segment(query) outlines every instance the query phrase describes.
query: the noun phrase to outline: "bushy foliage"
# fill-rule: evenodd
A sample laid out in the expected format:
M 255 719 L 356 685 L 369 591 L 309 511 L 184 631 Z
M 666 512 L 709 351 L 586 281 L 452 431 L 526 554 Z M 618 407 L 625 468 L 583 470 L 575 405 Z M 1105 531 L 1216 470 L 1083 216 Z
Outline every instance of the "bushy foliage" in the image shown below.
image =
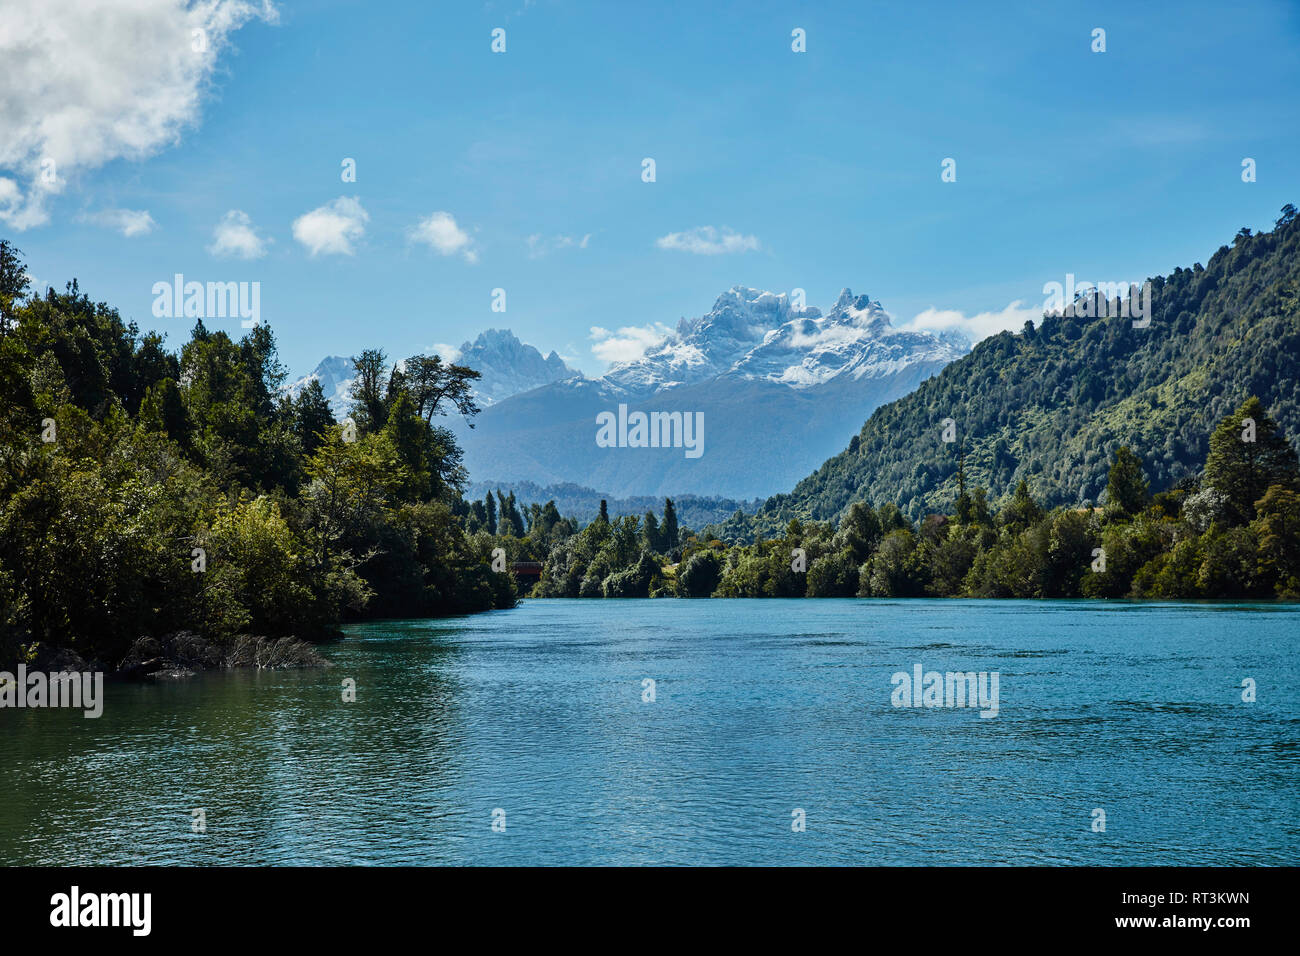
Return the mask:
M 280 389 L 284 376 L 270 328 L 258 325 L 238 340 L 198 323 L 178 354 L 164 349 L 162 335 L 141 333 L 105 303 L 93 303 L 72 281 L 64 292 L 30 296 L 19 251 L 0 240 L 0 648 L 0 663 L 31 656 L 38 646 L 70 648 L 111 669 L 134 640 L 187 630 L 230 645 L 238 634 L 319 639 L 335 634 L 339 621 L 367 615 L 436 615 L 510 606 L 517 600 L 512 576 L 489 570 L 494 540 L 467 533 L 460 452 L 447 430 L 432 424 L 442 401 L 472 414 L 466 386 L 478 373 L 424 359 L 411 379 L 381 361 L 356 396 L 356 441 L 345 440 L 317 383 L 292 401 Z
M 1241 441 L 1241 418 L 1255 416 L 1256 437 L 1272 449 L 1266 491 L 1245 510 L 1231 508 L 1232 491 L 1192 482 L 1174 492 L 1149 498 L 1142 460 L 1128 448 L 1118 447 L 1108 467 L 1113 500 L 1106 507 L 1042 507 L 1023 480 L 996 512 L 988 507 L 985 489 L 977 487 L 953 515 L 931 514 L 914 523 L 892 502 L 874 508 L 853 501 L 838 524 L 790 519 L 781 536 L 728 546 L 719 540 L 687 535 L 681 565 L 666 565 L 666 557 L 636 543 L 647 539 L 635 518 L 601 519 L 556 544 L 548 557 L 537 596 L 640 597 L 672 594 L 684 597 L 773 597 L 1172 598 L 1296 598 L 1300 590 L 1300 464 L 1275 425 L 1252 396 L 1226 418 L 1224 427 Z M 1244 456 L 1259 463 L 1267 456 L 1219 444 L 1215 453 L 1222 459 Z M 1205 482 L 1225 480 L 1221 471 L 1207 467 Z

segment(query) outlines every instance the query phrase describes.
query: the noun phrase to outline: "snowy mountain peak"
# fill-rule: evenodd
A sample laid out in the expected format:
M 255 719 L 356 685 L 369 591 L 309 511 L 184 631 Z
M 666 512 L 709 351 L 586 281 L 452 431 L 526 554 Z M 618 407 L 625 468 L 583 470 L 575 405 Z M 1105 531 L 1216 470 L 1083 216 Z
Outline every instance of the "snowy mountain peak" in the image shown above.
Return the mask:
M 580 372 L 569 367 L 553 349 L 544 359 L 539 349 L 521 342 L 510 330 L 490 329 L 481 333 L 471 342 L 464 342 L 453 359 L 457 364 L 469 366 L 482 374 L 475 384 L 474 395 L 479 404 L 485 407 L 518 393 L 551 383 L 582 376 Z M 295 399 L 310 380 L 318 379 L 336 418 L 343 420 L 351 403 L 350 393 L 356 370 L 350 357 L 330 356 L 321 361 L 313 372 L 286 385 L 284 390 Z
M 355 376 L 355 368 L 351 358 L 342 356 L 328 356 L 319 363 L 313 372 L 294 381 L 285 384 L 283 388 L 289 397 L 296 399 L 311 380 L 319 381 L 325 397 L 336 419 L 342 420 L 346 416 L 350 401 L 351 386 Z
M 474 341 L 462 343 L 456 363 L 479 370 L 482 376 L 475 386 L 475 396 L 481 405 L 486 406 L 523 391 L 581 375 L 581 373 L 569 367 L 553 349 L 545 358 L 538 349 L 521 341 L 510 330 L 488 329 L 478 335 Z
M 638 392 L 694 383 L 723 375 L 748 379 L 768 379 L 797 389 L 824 383 L 846 372 L 854 378 L 892 374 L 914 362 L 946 362 L 961 356 L 964 350 L 929 333 L 895 331 L 883 306 L 866 295 L 854 296 L 849 288 L 843 289 L 831 310 L 824 315 L 816 307 L 795 311 L 787 294 L 762 291 L 737 285 L 717 298 L 712 310 L 699 318 L 680 321 L 675 332 L 636 361 L 621 363 L 610 370 L 602 380 L 627 391 Z
M 872 330 L 879 334 L 886 334 L 892 327 L 889 314 L 878 301 L 873 301 L 867 294 L 856 296 L 846 287 L 841 292 L 835 304 L 826 315 L 822 326 L 838 325 L 849 326 Z

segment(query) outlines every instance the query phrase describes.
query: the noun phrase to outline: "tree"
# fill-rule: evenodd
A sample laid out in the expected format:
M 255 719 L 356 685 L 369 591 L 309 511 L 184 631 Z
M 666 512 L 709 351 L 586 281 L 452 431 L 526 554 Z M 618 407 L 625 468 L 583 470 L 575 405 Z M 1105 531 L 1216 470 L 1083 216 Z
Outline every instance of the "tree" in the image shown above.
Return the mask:
M 898 529 L 887 534 L 873 555 L 871 561 L 863 566 L 860 572 L 860 589 L 873 597 L 905 597 L 922 596 L 926 582 L 916 560 L 916 539 L 910 530 Z
M 1271 485 L 1279 485 L 1285 489 L 1300 490 L 1300 464 L 1295 451 L 1265 410 L 1259 399 L 1252 396 L 1218 425 L 1211 436 L 1204 474 L 1205 484 L 1227 495 L 1229 516 L 1235 523 L 1245 524 L 1255 517 L 1255 502 L 1263 497 Z
M 395 449 L 398 459 L 405 467 L 407 479 L 399 490 L 399 497 L 410 502 L 431 500 L 437 491 L 433 459 L 435 455 L 430 428 L 416 413 L 415 406 L 408 393 L 402 391 L 388 409 L 387 420 L 381 431 Z
M 5 240 L 0 240 L 0 335 L 6 335 L 10 330 L 16 314 L 15 310 L 18 301 L 26 295 L 29 285 L 25 264 L 21 259 L 21 251 Z
M 1004 526 L 1014 531 L 1021 531 L 1038 522 L 1043 516 L 1042 510 L 1032 497 L 1026 481 L 1022 479 L 1018 484 L 1010 501 L 1003 508 L 999 514 L 999 519 Z
M 676 550 L 680 543 L 680 532 L 674 504 L 670 498 L 665 498 L 665 502 L 661 527 L 661 538 L 664 551 L 668 552 Z
M 498 524 L 496 503 L 490 490 L 486 494 L 484 503 L 486 511 L 486 522 L 489 533 L 493 535 L 497 535 Z
M 806 589 L 807 597 L 852 597 L 856 594 L 859 584 L 859 565 L 848 550 L 824 555 L 816 559 L 808 569 Z
M 1300 596 L 1300 493 L 1274 484 L 1256 504 L 1257 517 L 1252 526 L 1258 536 L 1259 548 L 1259 569 L 1262 577 L 1273 585 L 1279 596 Z
M 837 547 L 847 548 L 855 562 L 859 564 L 866 560 L 878 543 L 882 535 L 882 523 L 877 514 L 861 502 L 853 502 L 841 522 L 835 541 Z
M 368 349 L 352 359 L 356 375 L 351 387 L 352 411 L 358 425 L 366 430 L 375 431 L 382 427 L 386 419 L 386 403 L 388 379 L 387 370 L 387 358 L 382 349 Z
M 624 570 L 613 573 L 604 582 L 603 593 L 606 598 L 648 598 L 651 584 L 655 576 L 660 570 L 658 564 L 649 552 L 643 550 L 634 565 Z
M 644 515 L 642 523 L 642 536 L 646 548 L 653 552 L 660 553 L 664 550 L 661 531 L 658 520 L 653 512 L 648 510 Z
M 419 414 L 429 423 L 435 414 L 442 414 L 440 408 L 443 402 L 449 402 L 468 420 L 479 411 L 472 394 L 472 383 L 482 377 L 479 372 L 466 366 L 444 364 L 439 356 L 418 355 L 408 359 L 405 364 L 406 382 L 414 400 Z M 468 421 L 469 426 L 473 428 L 473 421 Z
M 498 488 L 497 494 L 498 502 L 498 533 L 502 535 L 510 535 L 521 538 L 525 535 L 525 531 L 522 517 L 517 509 L 515 492 L 511 491 L 508 497 L 503 495 Z
M 183 448 L 189 450 L 191 425 L 180 390 L 171 378 L 164 378 L 147 390 L 139 411 L 139 420 L 146 428 L 164 433 Z
M 304 454 L 308 456 L 313 455 L 320 444 L 323 435 L 337 424 L 334 416 L 318 379 L 312 378 L 300 392 L 294 406 L 294 426 L 301 442 Z
M 1108 475 L 1107 498 L 1109 502 L 1130 516 L 1139 513 L 1146 505 L 1149 500 L 1148 488 L 1144 474 L 1141 459 L 1126 445 L 1116 449 Z
M 721 566 L 718 556 L 710 550 L 703 550 L 695 553 L 685 560 L 678 575 L 680 590 L 685 596 L 694 598 L 709 597 L 717 587 L 721 578 Z

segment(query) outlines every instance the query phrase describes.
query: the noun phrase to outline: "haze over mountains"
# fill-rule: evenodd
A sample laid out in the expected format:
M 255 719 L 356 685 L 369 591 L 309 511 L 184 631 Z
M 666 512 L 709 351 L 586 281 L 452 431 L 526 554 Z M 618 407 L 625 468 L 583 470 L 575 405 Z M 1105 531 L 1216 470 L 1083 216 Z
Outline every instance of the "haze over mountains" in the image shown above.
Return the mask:
M 794 307 L 789 296 L 737 286 L 722 294 L 704 316 L 680 320 L 674 332 L 635 361 L 617 364 L 600 378 L 587 379 L 567 366 L 554 351 L 546 357 L 505 330 L 489 330 L 463 346 L 456 361 L 483 373 L 476 394 L 483 409 L 471 428 L 458 417 L 445 422 L 462 443 L 471 481 L 508 485 L 525 481 L 544 486 L 574 483 L 620 496 L 692 494 L 739 499 L 761 497 L 789 488 L 811 468 L 841 447 L 876 407 L 906 394 L 969 349 L 962 339 L 894 328 L 881 304 L 845 289 L 829 311 Z M 598 447 L 596 415 L 622 407 L 630 417 L 637 411 L 704 415 L 703 455 L 688 458 L 681 447 Z M 339 417 L 345 416 L 352 373 L 350 360 L 332 357 L 314 371 Z M 295 395 L 311 375 L 288 386 Z
M 474 480 L 511 481 L 530 480 L 544 485 L 572 481 L 620 496 L 684 494 L 752 498 L 788 488 L 818 462 L 842 446 L 877 406 L 907 393 L 965 351 L 929 333 L 895 330 L 880 304 L 846 289 L 825 316 L 815 307 L 796 311 L 788 296 L 737 286 L 722 294 L 704 316 L 680 321 L 673 333 L 638 360 L 619 364 L 599 379 L 570 378 L 511 397 L 483 411 L 474 430 L 455 428 L 465 447 L 465 462 Z M 626 407 L 629 419 L 638 411 L 704 415 L 703 455 L 688 458 L 682 447 L 599 447 L 596 442 L 596 415 Z

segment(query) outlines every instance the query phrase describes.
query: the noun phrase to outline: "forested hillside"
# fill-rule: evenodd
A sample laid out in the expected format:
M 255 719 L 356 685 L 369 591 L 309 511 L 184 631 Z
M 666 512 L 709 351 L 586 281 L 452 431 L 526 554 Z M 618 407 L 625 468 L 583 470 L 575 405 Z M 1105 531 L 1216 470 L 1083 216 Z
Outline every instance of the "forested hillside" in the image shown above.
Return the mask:
M 1153 492 L 1168 489 L 1198 475 L 1214 426 L 1249 396 L 1256 396 L 1293 443 L 1300 434 L 1300 222 L 1288 204 L 1273 231 L 1256 234 L 1245 228 L 1208 261 L 1152 281 L 1152 314 L 1149 328 L 1134 328 L 1129 317 L 1048 316 L 1017 334 L 1005 332 L 986 340 L 904 398 L 876 410 L 847 448 L 787 493 L 769 498 L 753 521 L 738 517 L 715 531 L 737 540 L 781 531 L 792 518 L 837 519 L 855 500 L 876 506 L 893 502 L 912 518 L 951 511 L 958 496 L 960 457 L 967 487 L 985 486 L 991 502 L 1004 501 L 1022 479 L 1035 497 L 1049 506 L 1102 502 L 1112 451 L 1127 444 L 1143 459 Z M 956 442 L 944 443 L 942 422 L 949 417 L 956 423 Z
M 269 327 L 257 326 L 238 339 L 198 323 L 177 353 L 69 283 L 65 291 L 31 295 L 24 265 L 13 245 L 0 241 L 0 667 L 63 648 L 112 670 L 135 640 L 188 632 L 220 649 L 243 635 L 314 640 L 331 635 L 346 618 L 380 615 L 437 615 L 511 606 L 517 601 L 511 575 L 490 571 L 493 535 L 465 531 L 460 451 L 436 416 L 451 406 L 472 414 L 468 388 L 475 372 L 416 355 L 399 371 L 377 350 L 362 353 L 353 394 L 354 429 L 337 424 L 317 381 L 290 400 L 279 389 L 284 376 Z

